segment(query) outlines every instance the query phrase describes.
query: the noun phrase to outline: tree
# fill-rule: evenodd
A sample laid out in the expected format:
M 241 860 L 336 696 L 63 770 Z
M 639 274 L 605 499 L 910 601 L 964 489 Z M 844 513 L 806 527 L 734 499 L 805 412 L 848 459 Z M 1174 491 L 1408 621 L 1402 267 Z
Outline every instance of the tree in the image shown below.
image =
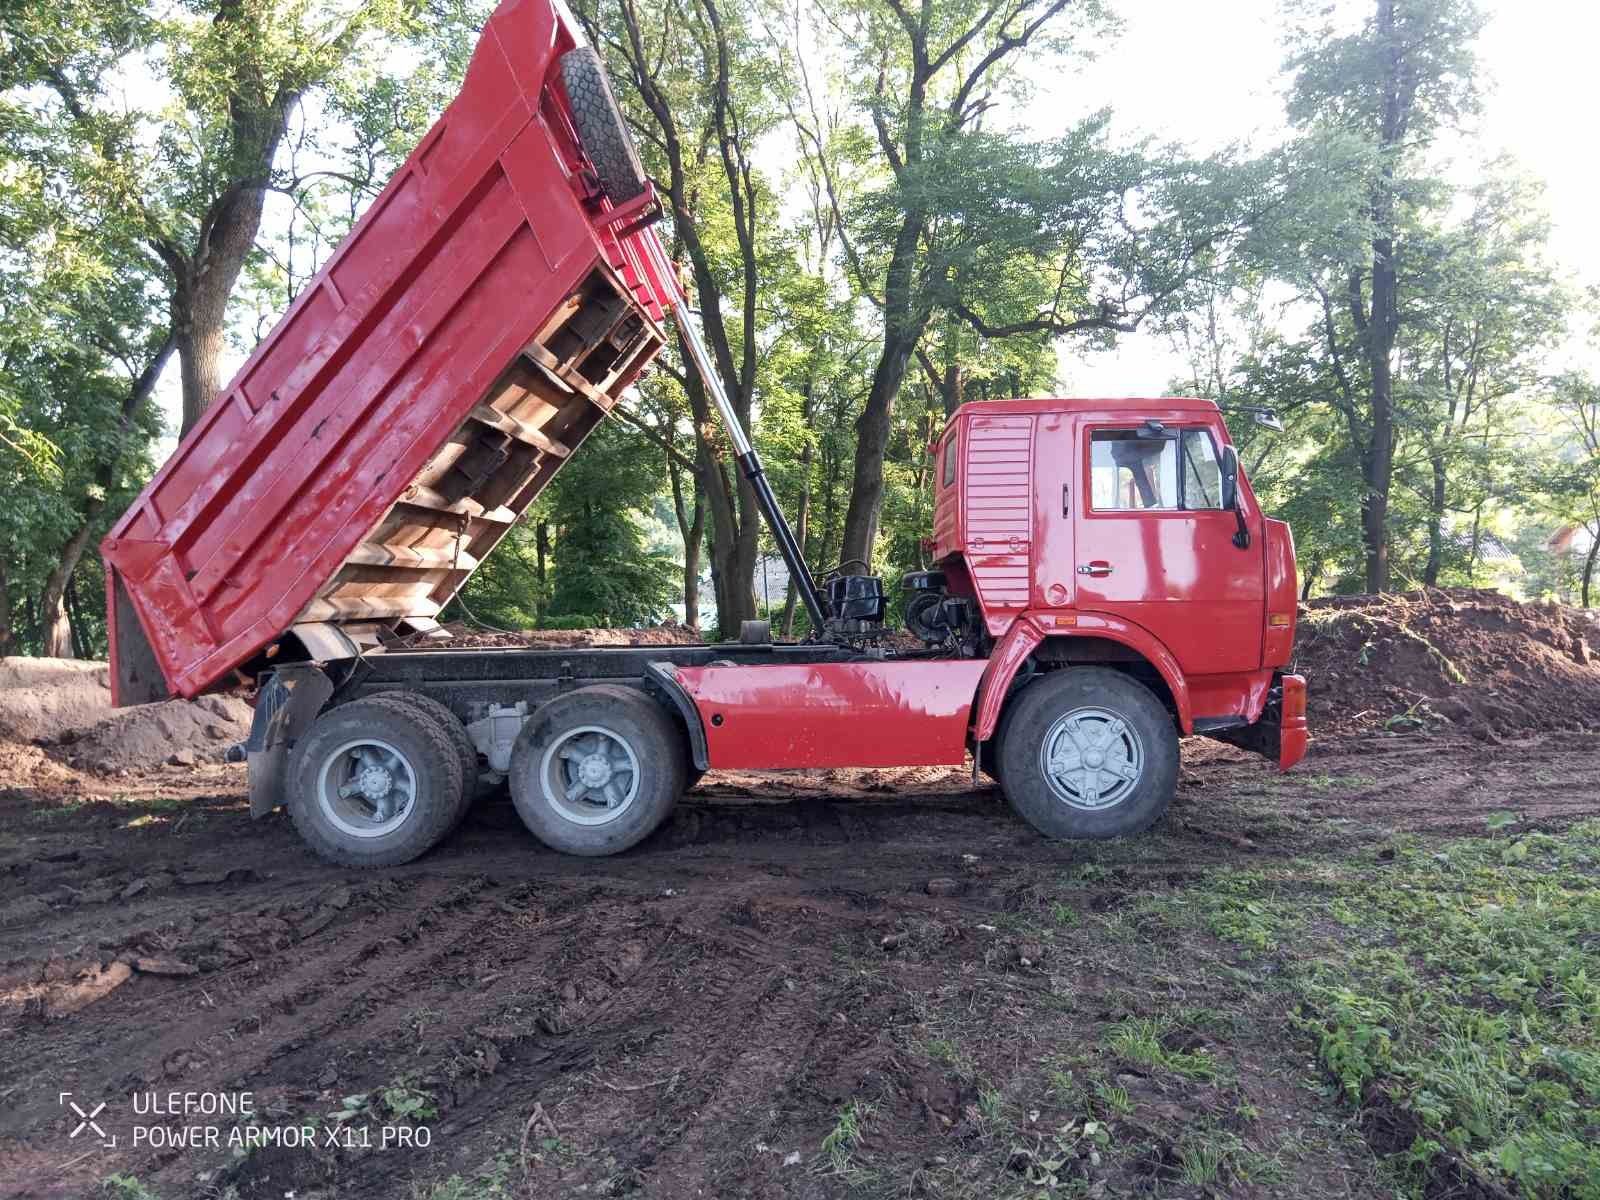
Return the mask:
M 1554 381 L 1550 401 L 1567 432 L 1555 462 L 1547 464 L 1535 472 L 1534 488 L 1547 510 L 1565 523 L 1560 541 L 1571 546 L 1574 526 L 1588 536 L 1580 571 L 1580 605 L 1589 607 L 1594 596 L 1596 566 L 1600 559 L 1600 382 L 1586 374 L 1568 372 Z
M 554 531 L 554 573 L 549 608 L 551 618 L 583 619 L 582 624 L 639 625 L 662 620 L 678 584 L 678 567 L 665 553 L 648 551 L 639 521 L 650 510 L 664 483 L 660 466 L 650 469 L 640 457 L 636 440 L 609 422 L 596 429 L 584 443 L 583 452 L 564 465 L 541 500 Z
M 1022 55 L 1060 55 L 1078 37 L 1091 38 L 1103 25 L 1099 6 L 1059 0 L 998 0 L 985 4 L 860 0 L 827 13 L 861 116 L 860 124 L 831 128 L 821 120 L 809 73 L 799 68 L 805 101 L 794 114 L 839 220 L 841 248 L 855 285 L 881 320 L 881 342 L 860 416 L 841 556 L 865 566 L 871 559 L 884 499 L 884 462 L 894 427 L 894 407 L 919 346 L 943 315 L 964 324 L 981 343 L 1026 338 L 1036 356 L 1051 340 L 1069 334 L 1105 340 L 1182 309 L 1189 284 L 1246 231 L 1255 212 L 1257 175 L 1224 156 L 1198 162 L 1166 146 L 1112 147 L 1107 136 L 1109 112 L 1096 113 L 1059 137 L 1035 142 L 1012 130 L 991 128 L 992 114 L 1026 95 L 1015 66 Z M 961 364 L 947 358 L 939 383 L 948 403 L 960 394 Z M 946 326 L 941 339 L 948 352 L 957 345 Z
M 1539 186 L 1509 173 L 1504 163 L 1491 164 L 1482 181 L 1466 193 L 1472 207 L 1463 221 L 1438 230 L 1422 228 L 1411 236 L 1414 323 L 1400 375 L 1406 394 L 1400 402 L 1413 408 L 1425 465 L 1400 463 L 1400 473 L 1422 498 L 1427 510 L 1428 551 L 1421 582 L 1436 586 L 1446 565 L 1446 522 L 1449 513 L 1472 513 L 1475 519 L 1466 567 L 1474 567 L 1480 545 L 1477 530 L 1486 501 L 1503 486 L 1500 478 L 1513 463 L 1505 451 L 1524 435 L 1506 410 L 1507 403 L 1529 396 L 1540 380 L 1545 357 L 1566 330 L 1567 296 L 1543 257 L 1549 224 L 1539 207 Z
M 614 7 L 597 2 L 580 4 L 576 11 L 593 41 L 626 70 L 627 86 L 619 89 L 644 152 L 644 160 L 669 207 L 674 253 L 686 257 L 704 336 L 720 380 L 747 435 L 753 431 L 759 360 L 760 304 L 778 210 L 753 162 L 754 147 L 779 116 L 772 103 L 768 60 L 746 26 L 747 11 L 712 0 L 663 4 L 642 12 L 633 0 L 619 0 Z M 753 489 L 732 462 L 703 382 L 691 369 L 677 374 L 692 413 L 697 481 L 708 506 L 713 580 L 720 628 L 729 629 L 756 615 L 753 579 L 762 522 Z
M 6 88 L 48 89 L 57 105 L 38 111 L 81 156 L 80 180 L 106 216 L 137 226 L 141 246 L 163 269 L 182 390 L 182 433 L 192 427 L 222 387 L 228 304 L 257 240 L 268 192 L 298 193 L 309 182 L 274 170 L 292 112 L 349 65 L 356 53 L 375 49 L 370 33 L 398 18 L 387 0 L 370 0 L 335 14 L 300 0 L 222 0 L 178 10 L 159 10 L 126 0 L 92 0 L 70 6 L 28 6 L 9 33 L 3 73 Z M 167 99 L 169 107 L 125 110 L 120 103 L 135 59 L 154 68 L 160 87 L 142 90 Z
M 1290 121 L 1313 133 L 1335 130 L 1362 142 L 1371 151 L 1363 184 L 1368 251 L 1365 259 L 1306 265 L 1298 273 L 1320 305 L 1329 360 L 1336 374 L 1338 401 L 1362 466 L 1362 519 L 1366 590 L 1379 593 L 1389 586 L 1389 508 L 1397 433 L 1393 358 L 1406 313 L 1399 283 L 1406 250 L 1402 235 L 1409 215 L 1430 193 L 1426 154 L 1439 128 L 1475 107 L 1473 40 L 1484 22 L 1472 0 L 1376 0 L 1372 16 L 1355 32 L 1339 32 L 1328 9 L 1318 9 L 1318 21 L 1297 31 L 1290 67 L 1295 74 L 1289 105 Z M 1350 336 L 1341 336 L 1337 314 L 1349 318 Z
M 135 225 L 99 209 L 94 197 L 95 174 L 52 117 L 29 97 L 8 89 L 0 103 L 0 345 L 0 412 L 15 431 L 0 464 L 10 501 L 0 522 L 7 556 L 6 633 L 10 633 L 13 588 L 25 595 L 24 638 L 38 652 L 59 657 L 75 651 L 67 604 L 79 564 L 148 468 L 146 452 L 157 426 L 148 402 L 173 341 L 159 317 L 160 287 Z M 12 64 L 5 62 L 3 79 L 10 81 Z

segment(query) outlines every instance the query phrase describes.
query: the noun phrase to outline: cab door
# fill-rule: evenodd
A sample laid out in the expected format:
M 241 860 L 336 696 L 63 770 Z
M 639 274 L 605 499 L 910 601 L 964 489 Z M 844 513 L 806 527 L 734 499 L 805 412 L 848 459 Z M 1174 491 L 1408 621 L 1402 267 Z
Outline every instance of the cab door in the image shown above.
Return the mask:
M 1236 545 L 1237 516 L 1221 507 L 1220 428 L 1204 422 L 1100 421 L 1085 418 L 1078 423 L 1079 501 L 1075 508 L 1076 608 L 1115 614 L 1140 625 L 1166 644 L 1189 676 L 1256 669 L 1261 661 L 1264 591 L 1261 522 L 1245 487 L 1240 486 L 1240 503 L 1250 535 L 1248 548 Z

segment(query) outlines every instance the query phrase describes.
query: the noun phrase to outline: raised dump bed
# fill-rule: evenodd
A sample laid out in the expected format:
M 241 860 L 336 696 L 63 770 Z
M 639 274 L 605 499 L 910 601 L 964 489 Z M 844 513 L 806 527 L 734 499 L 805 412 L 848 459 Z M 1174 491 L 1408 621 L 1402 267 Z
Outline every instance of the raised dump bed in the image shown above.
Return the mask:
M 659 212 L 651 189 L 614 204 L 583 151 L 561 63 L 577 45 L 576 33 L 547 0 L 505 0 L 486 25 L 459 94 L 315 279 L 311 282 L 105 539 L 115 701 L 124 704 L 202 692 L 276 657 L 344 658 L 394 635 L 427 635 L 443 607 L 662 347 L 664 313 L 678 298 L 676 279 L 650 220 Z

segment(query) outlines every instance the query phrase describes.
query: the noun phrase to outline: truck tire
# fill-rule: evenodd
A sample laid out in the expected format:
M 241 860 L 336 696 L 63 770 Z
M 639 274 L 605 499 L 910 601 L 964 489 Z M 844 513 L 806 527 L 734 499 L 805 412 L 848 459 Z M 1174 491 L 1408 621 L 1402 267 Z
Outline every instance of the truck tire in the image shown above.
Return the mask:
M 381 698 L 402 703 L 433 718 L 448 736 L 460 759 L 463 779 L 462 800 L 456 821 L 463 819 L 482 792 L 478 751 L 464 725 L 446 705 L 422 693 L 406 690 L 394 690 L 377 693 Z
M 1081 667 L 1050 672 L 1019 693 L 1006 717 L 998 750 L 1002 787 L 1013 809 L 1038 831 L 1051 838 L 1105 839 L 1140 832 L 1155 823 L 1167 809 L 1175 790 L 1179 761 L 1178 734 L 1168 710 L 1147 687 L 1124 673 L 1107 668 Z
M 584 151 L 592 163 L 602 188 L 614 204 L 620 205 L 640 195 L 646 188 L 646 177 L 600 58 L 594 49 L 586 46 L 568 51 L 560 60 L 561 77 L 570 102 L 575 126 Z
M 603 684 L 581 688 L 557 697 L 538 709 L 519 734 L 513 750 L 509 781 L 512 797 L 523 822 L 542 843 L 559 852 L 587 856 L 609 855 L 630 848 L 652 833 L 671 812 L 687 782 L 688 757 L 684 739 L 675 722 L 659 704 L 630 687 Z
M 428 714 L 407 703 L 379 695 L 338 706 L 322 714 L 297 743 L 290 766 L 288 807 L 297 830 L 315 853 L 329 861 L 353 867 L 393 866 L 411 861 L 433 847 L 452 829 L 461 807 L 461 760 L 446 731 Z

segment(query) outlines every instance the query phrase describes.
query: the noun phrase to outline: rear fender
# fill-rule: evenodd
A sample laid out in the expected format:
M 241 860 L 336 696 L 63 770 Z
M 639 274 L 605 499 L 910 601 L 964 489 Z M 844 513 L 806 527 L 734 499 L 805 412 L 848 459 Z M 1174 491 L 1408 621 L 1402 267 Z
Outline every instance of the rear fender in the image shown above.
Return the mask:
M 1186 680 L 1176 658 L 1159 640 L 1140 626 L 1116 617 L 1095 613 L 1062 614 L 1040 613 L 1020 616 L 997 644 L 981 684 L 975 711 L 974 740 L 980 742 L 992 739 L 1006 695 L 1021 665 L 1047 637 L 1091 636 L 1116 641 L 1135 651 L 1155 668 L 1172 694 L 1182 735 L 1194 733 L 1192 712 Z
M 311 724 L 334 693 L 335 685 L 325 672 L 312 663 L 285 665 L 274 670 L 257 697 L 250 735 L 242 747 L 248 764 L 250 809 L 252 818 L 264 817 L 284 801 L 283 787 L 287 772 L 288 753 L 294 742 Z

